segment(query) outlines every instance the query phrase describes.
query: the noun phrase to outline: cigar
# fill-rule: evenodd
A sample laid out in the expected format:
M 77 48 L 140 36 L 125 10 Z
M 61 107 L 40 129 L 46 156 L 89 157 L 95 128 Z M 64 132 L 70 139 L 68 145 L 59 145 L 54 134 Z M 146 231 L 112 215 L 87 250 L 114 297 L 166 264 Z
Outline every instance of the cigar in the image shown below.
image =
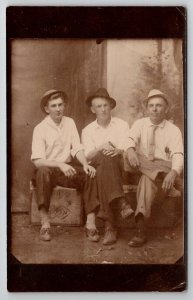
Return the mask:
M 116 148 L 115 145 L 111 144 L 113 143 L 109 141 L 108 143 L 114 148 Z

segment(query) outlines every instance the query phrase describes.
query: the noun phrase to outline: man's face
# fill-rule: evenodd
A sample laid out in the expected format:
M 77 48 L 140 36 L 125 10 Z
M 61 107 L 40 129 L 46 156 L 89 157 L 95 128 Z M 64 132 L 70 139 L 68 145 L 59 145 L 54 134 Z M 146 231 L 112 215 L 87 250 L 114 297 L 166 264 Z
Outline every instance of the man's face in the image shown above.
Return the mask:
M 64 111 L 65 107 L 64 102 L 62 98 L 59 98 L 55 99 L 48 101 L 47 105 L 45 106 L 45 110 L 50 116 L 55 123 L 60 123 L 63 116 Z
M 147 108 L 147 112 L 150 119 L 153 124 L 159 124 L 164 120 L 169 108 L 168 107 L 168 106 L 164 100 L 163 98 L 159 97 L 154 97 L 148 101 Z
M 96 115 L 97 120 L 108 120 L 111 116 L 111 105 L 109 101 L 107 99 L 98 97 L 99 98 L 94 98 L 92 101 L 91 111 Z

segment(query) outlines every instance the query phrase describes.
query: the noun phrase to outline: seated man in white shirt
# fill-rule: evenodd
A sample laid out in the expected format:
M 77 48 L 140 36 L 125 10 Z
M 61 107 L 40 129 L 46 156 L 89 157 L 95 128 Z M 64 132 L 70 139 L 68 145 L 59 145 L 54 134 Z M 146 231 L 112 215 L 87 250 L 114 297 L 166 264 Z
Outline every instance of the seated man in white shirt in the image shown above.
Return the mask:
M 95 170 L 92 166 L 89 166 L 85 157 L 76 126 L 72 119 L 63 115 L 67 101 L 67 96 L 63 91 L 55 90 L 49 90 L 42 97 L 40 106 L 43 112 L 47 114 L 43 121 L 41 122 L 34 128 L 32 144 L 32 152 L 31 159 L 36 167 L 36 175 L 35 182 L 37 189 L 37 199 L 41 220 L 40 239 L 44 241 L 50 241 L 51 239 L 49 213 L 50 199 L 53 188 L 57 185 L 68 187 L 77 188 L 83 191 L 83 198 L 97 197 L 94 193 L 96 189 Z M 77 163 L 72 161 L 73 157 L 77 159 Z
M 105 221 L 105 235 L 103 240 L 103 244 L 106 245 L 112 244 L 116 242 L 116 232 L 114 224 L 114 220 L 113 211 L 111 206 L 112 202 L 119 199 L 119 201 L 124 201 L 124 196 L 122 184 L 122 171 L 121 158 L 123 151 L 126 151 L 128 147 L 128 130 L 129 130 L 127 122 L 115 117 L 111 117 L 111 111 L 116 105 L 116 101 L 110 97 L 105 88 L 99 88 L 96 93 L 87 99 L 86 103 L 90 108 L 92 112 L 96 115 L 96 120 L 84 128 L 82 132 L 82 142 L 85 149 L 85 154 L 87 158 L 96 169 L 96 175 L 98 194 L 98 199 L 89 199 L 89 202 L 85 201 L 85 208 L 87 216 L 86 229 L 88 239 L 92 241 L 99 241 L 99 235 L 95 223 L 95 217 L 96 215 Z
M 129 243 L 130 247 L 138 247 L 143 245 L 147 241 L 145 226 L 145 221 L 151 216 L 151 207 L 153 202 L 156 197 L 158 192 L 164 197 L 173 189 L 183 168 L 183 149 L 182 136 L 179 128 L 165 119 L 167 113 L 169 109 L 169 103 L 165 94 L 158 90 L 155 89 L 150 91 L 146 100 L 145 101 L 148 117 L 137 120 L 133 125 L 130 131 L 129 138 L 128 160 L 129 162 L 127 172 L 131 166 L 130 171 L 136 170 L 138 172 L 142 173 L 137 189 L 137 207 L 135 213 L 135 219 L 138 231 L 136 237 L 135 235 Z

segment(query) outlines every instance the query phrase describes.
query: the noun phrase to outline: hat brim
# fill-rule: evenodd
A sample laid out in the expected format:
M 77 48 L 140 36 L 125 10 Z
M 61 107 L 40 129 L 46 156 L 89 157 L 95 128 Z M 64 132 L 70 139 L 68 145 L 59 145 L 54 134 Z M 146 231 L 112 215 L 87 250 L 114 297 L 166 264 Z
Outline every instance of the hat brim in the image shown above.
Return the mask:
M 110 97 L 100 96 L 93 95 L 89 97 L 88 97 L 86 101 L 87 106 L 91 107 L 92 103 L 92 100 L 96 98 L 103 98 L 109 101 L 111 105 L 112 109 L 116 106 L 116 102 L 115 99 L 114 99 Z
M 47 114 L 45 110 L 45 105 L 46 107 L 49 98 L 53 95 L 57 93 L 61 93 L 63 96 L 64 102 L 66 103 L 68 102 L 68 98 L 66 94 L 65 92 L 64 94 L 64 92 L 60 90 L 55 90 L 57 91 L 54 91 L 45 96 L 44 95 L 41 99 L 40 106 L 42 111 Z
M 156 94 L 158 95 L 153 95 L 149 97 L 144 100 L 143 101 L 144 105 L 147 105 L 148 101 L 151 99 L 156 97 L 160 97 L 165 101 L 168 106 L 169 104 L 169 103 L 166 96 L 162 94 Z

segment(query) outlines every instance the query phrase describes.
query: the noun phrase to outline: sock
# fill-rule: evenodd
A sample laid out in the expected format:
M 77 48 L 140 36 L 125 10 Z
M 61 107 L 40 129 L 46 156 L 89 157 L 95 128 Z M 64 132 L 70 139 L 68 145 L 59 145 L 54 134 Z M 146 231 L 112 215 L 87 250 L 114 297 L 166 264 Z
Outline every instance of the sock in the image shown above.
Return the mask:
M 43 207 L 41 207 L 39 211 L 40 213 L 41 222 L 42 228 L 50 228 L 50 222 L 48 214 L 48 211 Z
M 86 228 L 89 229 L 96 229 L 95 220 L 95 213 L 91 213 L 87 215 Z
M 108 220 L 106 220 L 105 223 L 105 228 L 110 228 L 108 229 L 114 230 L 114 224 Z
M 146 231 L 146 227 L 144 215 L 141 213 L 140 213 L 136 216 L 135 220 L 136 218 L 136 224 L 137 228 L 143 236 L 144 234 L 145 236 Z

